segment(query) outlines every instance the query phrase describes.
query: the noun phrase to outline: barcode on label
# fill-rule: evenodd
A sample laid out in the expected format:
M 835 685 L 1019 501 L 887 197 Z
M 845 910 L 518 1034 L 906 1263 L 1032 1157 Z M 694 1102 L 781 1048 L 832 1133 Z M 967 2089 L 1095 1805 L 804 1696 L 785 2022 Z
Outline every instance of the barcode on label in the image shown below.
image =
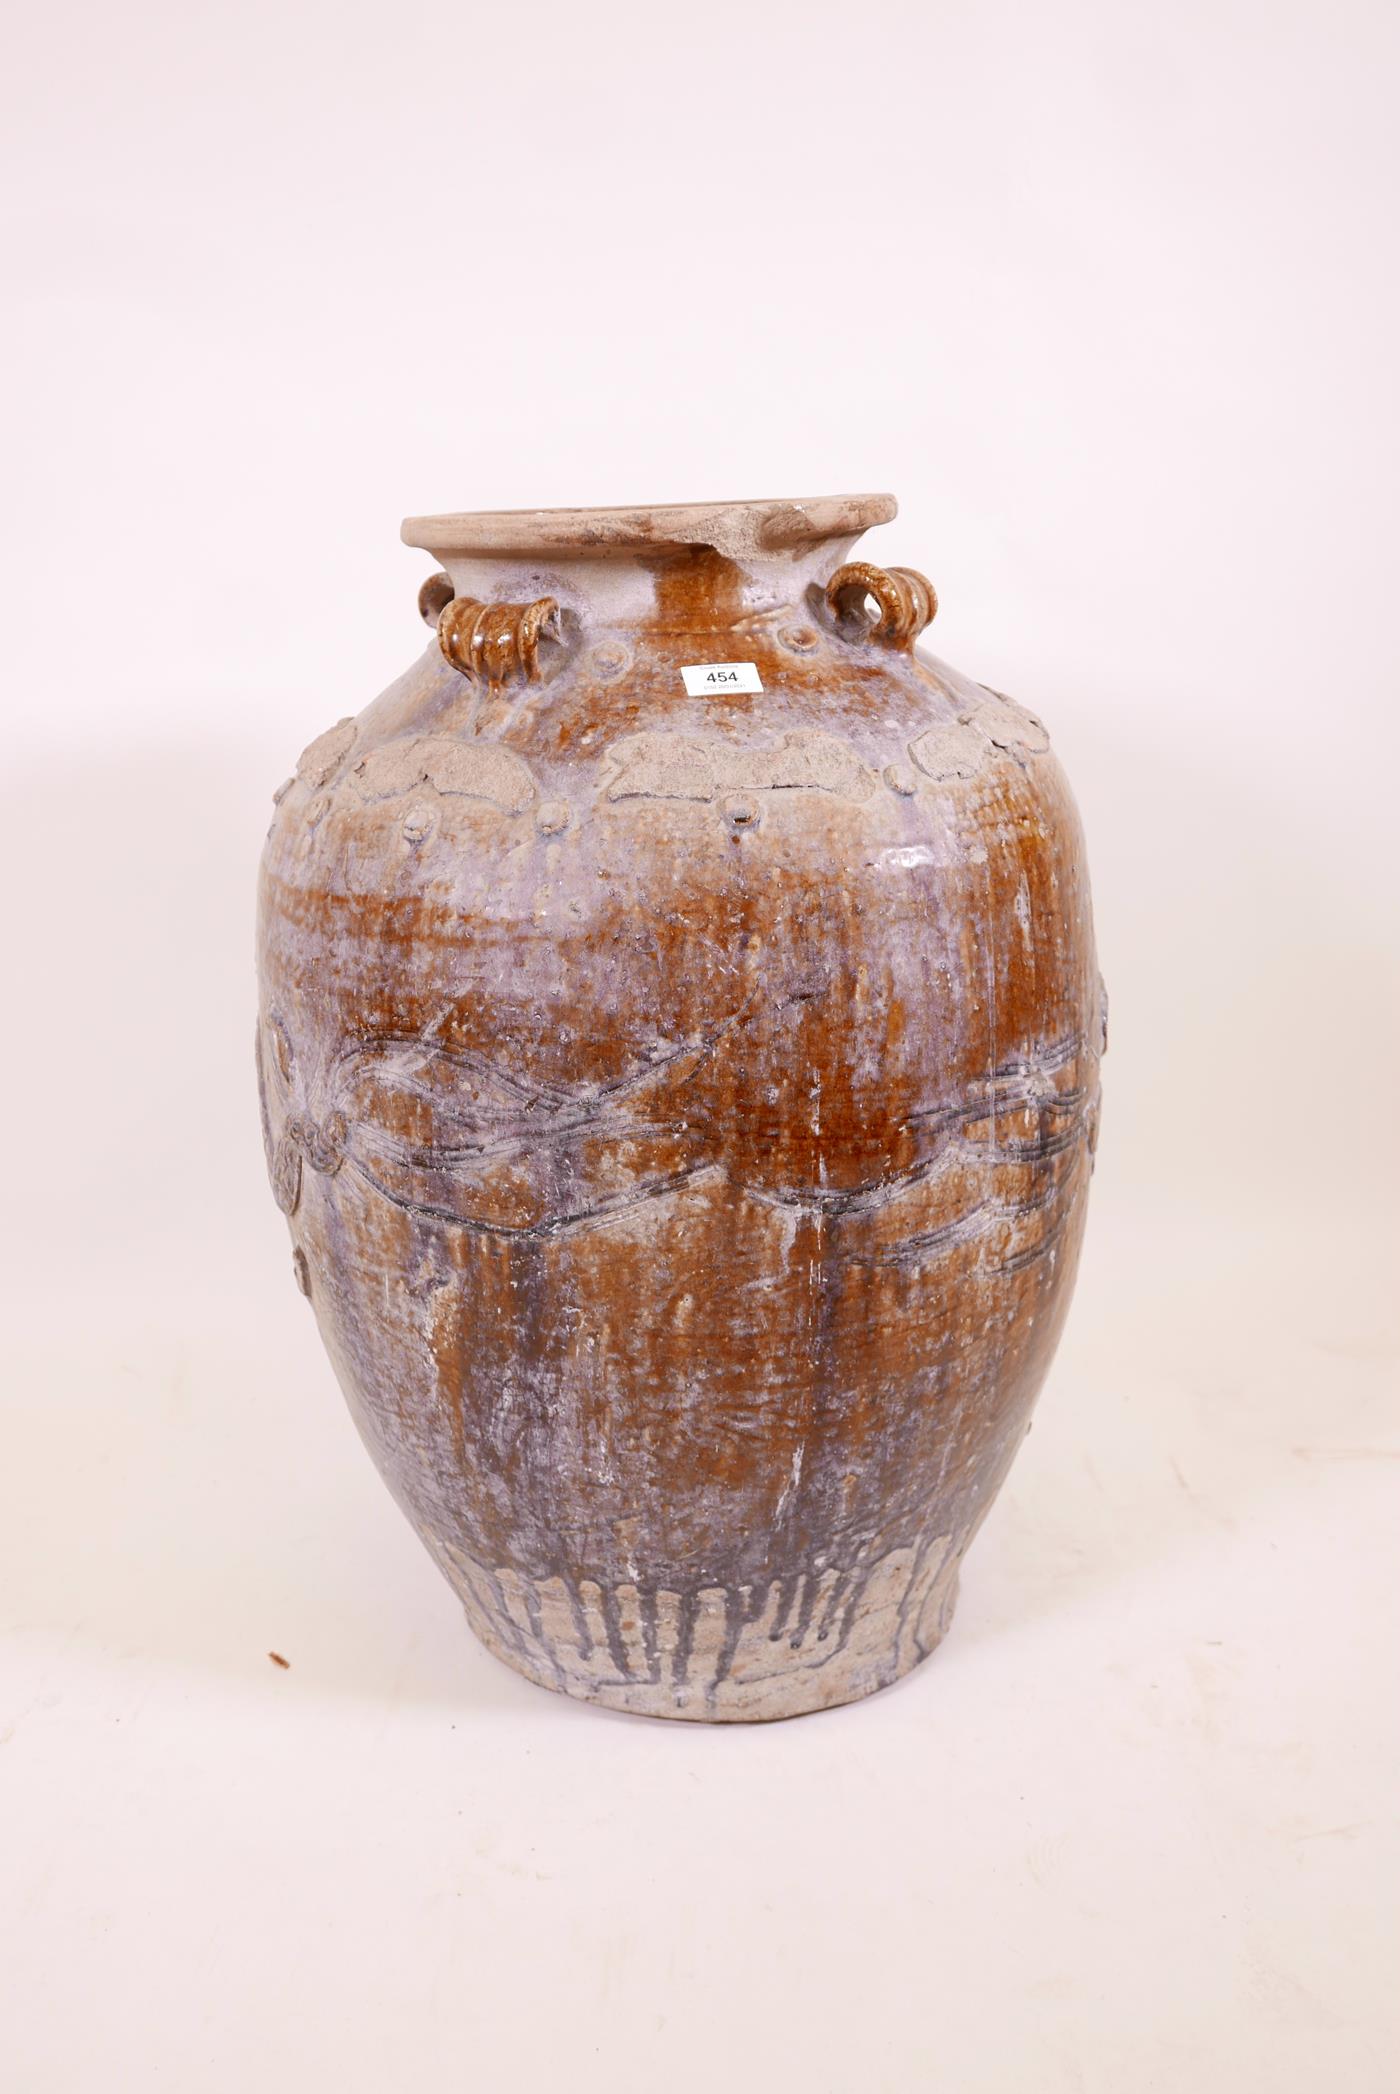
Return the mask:
M 760 693 L 763 688 L 755 663 L 746 662 L 691 665 L 683 666 L 681 671 L 687 695 L 694 696 L 722 693 Z

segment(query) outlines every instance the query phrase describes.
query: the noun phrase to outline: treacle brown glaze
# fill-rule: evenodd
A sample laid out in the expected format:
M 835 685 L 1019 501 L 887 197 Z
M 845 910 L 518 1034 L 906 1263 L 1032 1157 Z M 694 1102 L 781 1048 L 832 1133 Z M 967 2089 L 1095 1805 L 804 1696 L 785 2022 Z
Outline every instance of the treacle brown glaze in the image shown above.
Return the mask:
M 423 591 L 444 638 L 364 713 L 313 742 L 276 807 L 261 880 L 259 1067 L 272 1178 L 331 1357 L 371 1453 L 491 1649 L 540 1683 L 624 1709 L 716 1720 L 795 1714 L 872 1692 L 925 1656 L 947 1626 L 959 1563 L 1021 1440 L 1067 1306 L 1080 1241 L 1096 1120 L 1101 1014 L 1082 841 L 1071 796 L 1037 719 L 911 649 L 933 593 L 902 569 L 859 617 L 863 569 L 842 566 L 855 532 L 814 526 L 773 553 L 647 542 L 469 558 L 473 587 Z M 762 692 L 686 696 L 683 665 L 754 663 Z

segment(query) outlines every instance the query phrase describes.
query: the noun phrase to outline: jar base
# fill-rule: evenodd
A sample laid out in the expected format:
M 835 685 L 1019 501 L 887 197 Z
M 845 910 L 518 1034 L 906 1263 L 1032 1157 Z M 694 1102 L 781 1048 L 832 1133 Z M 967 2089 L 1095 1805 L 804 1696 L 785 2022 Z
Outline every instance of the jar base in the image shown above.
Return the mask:
M 474 1633 L 498 1659 L 535 1684 L 609 1710 L 656 1718 L 711 1723 L 780 1721 L 857 1701 L 896 1683 L 932 1653 L 949 1628 L 956 1600 L 960 1553 L 944 1538 L 893 1553 L 861 1573 L 821 1572 L 763 1586 L 703 1589 L 687 1602 L 664 1590 L 650 1596 L 629 1585 L 606 1593 L 594 1582 L 532 1581 L 510 1572 L 484 1573 L 454 1552 L 452 1576 Z

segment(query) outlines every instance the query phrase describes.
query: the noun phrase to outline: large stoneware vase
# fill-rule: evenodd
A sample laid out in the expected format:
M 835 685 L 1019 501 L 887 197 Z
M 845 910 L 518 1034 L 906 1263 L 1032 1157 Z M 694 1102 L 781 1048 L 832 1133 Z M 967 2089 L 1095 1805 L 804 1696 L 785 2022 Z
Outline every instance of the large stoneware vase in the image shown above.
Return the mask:
M 1080 823 L 1039 718 L 915 649 L 935 597 L 919 573 L 853 557 L 859 534 L 895 515 L 889 496 L 449 517 L 413 520 L 402 535 L 441 563 L 419 598 L 432 635 L 416 663 L 368 708 L 317 736 L 278 798 L 260 877 L 258 1058 L 271 1182 L 292 1234 L 294 1267 L 372 1457 L 492 1652 L 538 1684 L 617 1709 L 710 1721 L 784 1717 L 867 1696 L 918 1664 L 948 1628 L 962 1557 L 1017 1451 L 1065 1316 L 1079 1248 L 1095 1131 L 1102 1018 Z

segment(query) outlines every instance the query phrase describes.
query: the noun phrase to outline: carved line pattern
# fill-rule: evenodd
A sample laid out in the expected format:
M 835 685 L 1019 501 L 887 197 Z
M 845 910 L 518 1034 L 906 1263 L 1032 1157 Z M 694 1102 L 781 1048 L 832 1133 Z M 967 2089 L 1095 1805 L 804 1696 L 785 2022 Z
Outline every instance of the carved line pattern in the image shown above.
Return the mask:
M 273 1191 L 285 1214 L 294 1212 L 301 1195 L 303 1161 L 327 1177 L 347 1164 L 371 1189 L 403 1210 L 487 1237 L 544 1239 L 607 1223 L 716 1170 L 738 1184 L 702 1128 L 689 1119 L 683 1143 L 669 1126 L 638 1116 L 637 1105 L 659 1086 L 686 1082 L 749 1011 L 752 999 L 700 1042 L 682 1043 L 613 1083 L 575 1092 L 528 1085 L 480 1056 L 405 1037 L 375 1044 L 346 1043 L 328 1075 L 319 1114 L 294 1097 L 289 1045 L 270 1059 L 289 1103 L 284 1130 L 274 1145 L 266 1124 Z M 832 1193 L 809 1187 L 788 1195 L 752 1185 L 741 1187 L 762 1204 L 837 1218 L 869 1210 L 966 1160 L 996 1168 L 1049 1164 L 1096 1135 L 1097 1080 L 1058 1089 L 1053 1079 L 1083 1057 L 1097 1070 L 1097 1056 L 1081 1033 L 1052 1042 L 1036 1056 L 1017 1058 L 971 1086 L 965 1098 L 911 1114 L 905 1124 L 936 1143 L 933 1153 L 862 1187 Z M 649 1176 L 611 1195 L 584 1195 L 577 1204 L 526 1223 L 487 1220 L 389 1181 L 392 1171 L 437 1175 L 446 1180 L 489 1161 L 546 1152 L 563 1155 L 579 1139 L 618 1142 L 649 1139 L 691 1149 L 689 1156 L 660 1157 Z M 1060 1209 L 1029 1255 L 1048 1251 L 1070 1214 L 1075 1180 L 1061 1175 L 1040 1195 L 1012 1200 L 990 1191 L 957 1219 L 876 1255 L 878 1262 L 902 1263 L 985 1237 L 999 1222 L 1026 1219 L 1043 1207 Z M 416 1142 L 346 1112 L 352 1096 L 366 1081 L 385 1096 L 413 1100 L 455 1118 L 455 1139 Z M 429 1069 L 472 1087 L 463 1101 L 428 1084 Z M 997 1122 L 1034 1114 L 1035 1132 L 1004 1131 Z M 287 1038 L 274 1013 L 268 1028 L 279 1047 Z

